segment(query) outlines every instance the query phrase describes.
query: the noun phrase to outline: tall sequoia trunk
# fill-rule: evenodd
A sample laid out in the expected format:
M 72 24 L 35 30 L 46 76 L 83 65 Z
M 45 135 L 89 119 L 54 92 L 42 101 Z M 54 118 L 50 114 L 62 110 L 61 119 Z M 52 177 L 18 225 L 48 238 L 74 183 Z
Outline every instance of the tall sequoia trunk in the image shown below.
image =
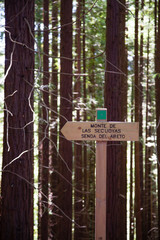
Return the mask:
M 49 50 L 49 38 L 48 34 L 49 18 L 49 0 L 44 0 L 43 2 L 44 16 L 43 23 L 44 21 L 44 29 L 43 50 L 44 53 L 43 58 L 43 86 L 45 86 L 43 93 L 43 105 L 42 112 L 43 120 L 43 124 L 42 129 L 43 127 L 42 158 L 41 182 L 42 186 L 42 207 L 41 228 L 41 239 L 43 240 L 48 239 L 48 182 L 49 174 L 48 170 L 49 162 L 49 138 L 48 140 L 49 134 L 49 109 L 48 111 L 49 105 L 49 95 L 47 86 L 49 85 L 49 62 L 48 58 Z
M 83 181 L 84 187 L 83 185 L 84 197 L 84 211 L 85 211 L 83 215 L 84 223 L 85 227 L 84 232 L 85 230 L 85 237 L 88 238 L 89 238 L 89 232 L 88 227 L 89 229 L 89 224 L 88 220 L 89 218 L 88 205 L 88 201 L 89 199 L 87 191 L 88 187 L 87 182 L 88 184 L 88 163 L 87 158 L 88 160 L 87 151 L 87 147 L 85 144 L 83 147 Z M 86 32 L 85 9 L 85 0 L 82 0 L 82 4 L 83 8 L 82 10 L 83 18 L 83 31 L 82 40 L 83 64 L 83 75 L 84 73 L 83 80 L 83 101 L 86 107 L 87 98 L 86 79 L 86 75 L 85 77 L 86 71 L 86 34 L 85 36 Z M 83 119 L 85 122 L 87 119 L 87 117 L 86 110 L 84 110 L 84 114 Z
M 89 218 L 88 223 L 89 221 L 89 226 L 90 238 L 93 239 L 95 238 L 95 192 L 95 187 L 96 189 L 95 182 L 95 142 L 92 141 L 87 143 L 90 145 L 90 150 L 92 150 L 88 153 L 87 172 L 87 192 L 89 192 L 88 197 L 88 206 Z M 88 95 L 91 99 L 95 99 L 95 91 L 96 93 L 95 84 L 95 80 L 96 76 L 95 71 L 95 58 L 94 60 L 95 52 L 95 45 L 93 39 L 91 39 L 90 42 L 90 48 L 89 53 L 90 51 L 89 67 L 90 65 L 89 71 L 89 75 L 88 79 L 89 81 L 89 85 L 87 91 Z M 91 102 L 91 108 L 94 113 L 95 113 L 95 103 L 93 102 Z M 95 121 L 95 119 L 93 115 L 91 116 L 90 117 L 90 121 Z
M 61 67 L 60 84 L 60 129 L 63 127 L 66 121 L 72 121 L 72 23 L 72 0 L 61 0 L 61 32 L 60 55 L 61 59 L 60 63 Z M 59 152 L 61 157 L 59 159 L 59 167 L 60 179 L 59 184 L 58 201 L 59 212 L 58 212 L 61 217 L 58 218 L 57 227 L 57 239 L 67 240 L 71 239 L 72 233 L 72 184 L 71 186 L 72 180 L 72 143 L 68 141 L 62 137 L 60 137 L 59 144 Z
M 125 46 L 125 9 L 123 5 L 125 5 L 125 1 L 121 1 L 122 4 L 115 0 L 107 0 L 107 20 L 106 43 L 106 64 L 105 87 L 105 106 L 108 110 L 108 121 L 120 121 L 124 120 L 124 113 L 126 113 L 125 109 L 123 109 L 123 105 L 126 94 L 126 82 L 125 67 L 124 63 L 126 62 Z M 120 169 L 122 159 L 123 151 L 122 145 L 118 142 L 108 142 L 107 146 L 107 218 L 106 235 L 106 239 L 126 239 L 126 170 L 122 173 Z M 123 187 L 120 186 L 122 183 Z M 126 168 L 124 163 L 124 167 Z
M 136 235 L 137 239 L 141 240 L 142 238 L 142 222 L 141 203 L 141 195 L 140 176 L 140 165 L 139 158 L 140 146 L 139 142 L 135 142 L 135 207 L 136 227 Z M 139 104 L 140 99 L 139 84 L 139 80 L 138 61 L 138 18 L 139 4 L 139 0 L 135 0 L 135 50 L 134 69 L 135 73 L 134 74 L 135 82 L 134 80 L 135 88 L 135 121 L 138 122 L 139 122 L 139 115 L 140 111 Z
M 150 159 L 152 154 L 151 150 L 152 150 L 151 146 L 148 146 L 148 143 L 151 142 L 147 139 L 151 138 L 151 114 L 152 114 L 150 109 L 149 109 L 151 105 L 151 90 L 149 82 L 149 31 L 148 31 L 147 50 L 147 74 L 146 93 L 146 142 L 145 161 L 145 235 L 144 239 L 147 239 L 149 230 L 151 230 L 151 194 L 152 196 L 151 189 L 151 164 Z
M 133 142 L 131 142 L 130 147 L 130 226 L 129 235 L 130 233 L 129 238 L 130 240 L 134 240 L 134 206 L 133 202 L 134 204 L 133 197 L 134 199 L 133 194 Z M 133 118 L 134 114 L 133 108 L 134 102 L 133 104 L 134 95 L 133 97 L 134 93 L 134 90 L 133 92 L 134 86 L 133 88 L 133 83 L 132 81 L 132 85 L 131 100 L 131 122 L 133 122 Z
M 42 167 L 41 169 L 42 163 L 42 140 L 43 136 L 42 131 L 42 120 L 41 122 L 42 117 L 41 100 L 41 93 L 38 99 L 38 141 L 39 145 L 38 152 L 38 181 L 39 185 L 38 190 L 38 239 L 41 240 L 41 221 L 42 209 L 41 205 L 42 201 L 41 202 L 42 198 L 41 192 L 42 194 L 41 185 L 41 173 Z M 39 52 L 40 53 L 35 56 L 35 68 L 41 68 L 42 59 L 40 55 L 41 50 L 42 51 L 41 47 L 42 37 L 41 24 L 43 20 L 44 19 L 41 19 L 42 4 L 43 6 L 42 0 L 38 2 L 38 9 L 35 10 L 39 13 L 37 15 L 37 19 L 35 18 L 36 23 L 38 26 L 37 35 L 35 35 L 35 37 L 37 40 L 37 49 Z M 42 80 L 39 76 L 37 83 L 38 81 L 38 85 L 41 86 L 42 84 Z
M 158 223 L 159 239 L 160 237 L 160 147 L 159 149 L 160 143 L 160 96 L 159 98 L 160 94 L 160 57 L 160 0 L 158 2 L 158 30 L 156 36 L 156 45 L 155 62 L 155 71 L 157 75 L 156 76 L 155 82 L 156 98 L 156 118 L 157 136 L 157 153 L 158 165 L 157 163 L 158 169 Z
M 58 163 L 57 142 L 57 134 L 58 134 L 57 130 L 58 106 L 57 108 L 58 90 L 58 70 L 57 66 L 58 48 L 58 28 L 57 30 L 58 22 L 58 9 L 59 1 L 55 0 L 53 0 L 52 3 L 52 26 L 53 30 L 52 35 L 52 57 L 53 55 L 52 64 L 52 70 L 51 85 L 52 89 L 51 94 L 51 131 L 50 129 L 51 135 L 50 137 L 51 141 L 51 145 L 50 149 L 51 153 L 51 160 L 50 165 L 51 169 L 50 180 L 51 200 L 52 206 L 52 213 L 50 216 L 50 235 L 51 239 L 54 238 L 54 233 L 56 229 L 57 225 L 56 224 L 56 219 L 54 213 L 54 204 L 58 205 L 57 204 L 56 193 L 58 189 L 57 190 L 58 182 L 58 178 L 57 173 Z
M 34 55 L 33 51 L 34 47 L 34 41 L 30 31 L 33 33 L 34 27 L 34 1 L 15 0 L 5 0 L 5 15 L 6 37 L 5 41 L 6 45 L 5 50 L 5 70 L 6 74 L 5 83 L 5 98 L 4 125 L 3 158 L 2 185 L 1 184 L 2 193 L 2 210 L 0 232 L 1 230 L 0 239 L 3 240 L 33 240 L 33 155 L 33 103 L 33 91 L 32 87 L 34 83 Z
M 82 219 L 84 218 L 82 217 L 83 211 L 82 203 L 83 199 L 82 188 L 83 183 L 82 178 L 82 147 L 80 143 L 81 142 L 76 142 L 75 146 L 75 150 L 74 154 L 75 158 L 75 201 L 74 205 L 75 207 L 74 216 L 75 220 L 79 225 L 78 228 L 75 224 L 74 239 L 82 238 L 84 229 L 80 228 L 79 226 L 83 226 Z M 76 93 L 75 98 L 77 106 L 76 117 L 76 121 L 80 121 L 81 120 L 79 102 L 80 104 L 81 96 L 81 18 L 82 4 L 81 0 L 77 0 L 76 19 L 76 31 L 75 42 L 76 54 L 75 69 L 76 75 L 75 84 L 75 88 L 74 92 Z
M 152 103 L 151 98 L 151 90 L 152 92 L 151 84 L 151 80 L 149 74 L 149 70 L 150 58 L 149 53 L 150 55 L 150 30 L 148 30 L 147 47 L 147 73 L 146 92 L 146 137 L 145 156 L 145 203 L 144 213 L 145 221 L 145 227 L 143 235 L 145 237 L 142 239 L 146 239 L 150 236 L 148 234 L 151 229 L 152 223 L 152 189 L 151 185 L 152 181 L 152 176 L 151 178 L 152 173 L 151 170 L 152 164 L 150 160 L 152 156 L 153 152 L 153 146 L 149 146 L 149 144 L 151 141 L 152 133 L 152 128 L 151 123 L 153 119 L 153 115 L 152 117 L 153 112 L 151 107 Z M 149 20 L 148 25 L 150 25 L 150 17 Z M 150 6 L 150 1 L 149 3 L 149 8 Z
M 143 54 L 144 48 L 144 36 L 143 31 L 144 33 L 144 26 L 143 28 L 144 22 L 144 0 L 141 0 L 141 9 L 142 13 L 141 20 L 140 39 L 140 64 L 139 71 L 140 69 L 139 78 L 139 86 L 140 90 L 139 101 L 139 136 L 141 140 L 143 137 L 143 97 L 143 86 L 144 64 L 144 58 Z M 139 153 L 140 171 L 140 178 L 141 196 L 141 205 L 144 210 L 144 203 L 143 181 L 143 171 L 144 166 L 143 161 L 144 157 L 143 150 L 143 141 L 140 141 L 139 144 Z M 145 223 L 145 214 L 143 210 L 142 216 L 143 218 L 142 228 L 143 226 L 143 235 L 145 235 L 144 227 Z

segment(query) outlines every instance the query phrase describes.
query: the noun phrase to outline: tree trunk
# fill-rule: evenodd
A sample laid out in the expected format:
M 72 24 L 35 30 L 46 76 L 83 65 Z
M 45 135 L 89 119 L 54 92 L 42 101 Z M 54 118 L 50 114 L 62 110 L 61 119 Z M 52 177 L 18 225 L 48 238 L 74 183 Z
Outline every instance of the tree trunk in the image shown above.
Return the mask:
M 6 37 L 5 60 L 6 58 L 5 67 L 6 76 L 5 81 L 5 97 L 4 126 L 3 159 L 2 184 L 2 207 L 1 224 L 0 228 L 1 232 L 0 240 L 33 240 L 33 121 L 33 98 L 34 70 L 34 41 L 30 31 L 33 33 L 34 27 L 34 1 L 14 0 L 6 0 L 5 3 Z
M 140 165 L 139 158 L 140 146 L 139 142 L 135 142 L 135 207 L 136 227 L 136 235 L 137 239 L 141 240 L 142 238 L 142 222 L 141 203 L 141 195 L 140 176 Z M 135 57 L 134 61 L 135 81 L 135 121 L 138 122 L 139 122 L 139 116 L 140 112 L 139 105 L 140 98 L 139 85 L 139 81 L 138 62 L 138 20 L 139 4 L 139 0 L 135 0 Z
M 44 85 L 43 94 L 43 105 L 42 109 L 43 121 L 43 127 L 42 125 L 43 130 L 42 149 L 42 173 L 41 177 L 42 191 L 42 208 L 41 227 L 41 239 L 43 240 L 48 239 L 48 188 L 49 168 L 48 170 L 49 164 L 49 108 L 49 92 L 48 94 L 49 88 L 48 90 L 49 82 L 49 61 L 48 57 L 49 51 L 49 38 L 48 34 L 49 18 L 49 0 L 44 0 L 43 3 L 44 14 L 43 18 L 44 26 L 43 53 L 44 51 L 43 60 L 43 87 Z
M 88 231 L 89 225 L 88 221 L 89 217 L 88 206 L 88 201 L 89 197 L 87 192 L 88 186 L 87 188 L 88 178 L 88 163 L 87 158 L 88 160 L 87 151 L 87 147 L 84 143 L 83 150 L 83 181 L 84 187 L 83 185 L 84 197 L 84 212 L 83 216 L 85 229 L 84 228 L 86 238 L 89 238 L 89 229 Z M 86 35 L 85 37 L 86 32 L 85 9 L 85 0 L 82 0 L 82 4 L 83 8 L 82 10 L 83 20 L 83 31 L 82 40 L 83 64 L 83 75 L 84 73 L 83 80 L 83 95 L 84 111 L 83 121 L 86 121 L 87 119 L 86 108 L 87 98 L 86 79 L 86 75 L 85 77 L 86 71 Z
M 43 136 L 42 131 L 42 120 L 41 122 L 42 116 L 41 101 L 42 101 L 41 97 L 41 93 L 39 94 L 38 103 L 38 141 L 39 145 L 38 150 L 38 184 L 39 182 L 38 191 L 38 240 L 41 240 L 41 221 L 42 209 L 41 205 L 42 201 L 42 187 L 41 183 L 42 157 L 42 140 Z M 42 0 L 40 1 L 38 5 L 38 9 L 36 9 L 37 13 L 37 19 L 35 14 L 35 19 L 36 23 L 38 26 L 37 35 L 35 35 L 35 37 L 37 40 L 37 48 L 39 53 L 35 56 L 35 68 L 40 69 L 41 69 L 42 65 L 42 59 L 40 55 L 40 53 L 42 50 L 41 45 L 42 41 L 42 37 L 41 24 L 43 20 L 41 18 L 41 12 L 43 8 L 42 7 L 43 5 Z M 37 82 L 39 87 L 42 85 L 42 79 L 39 77 Z
M 144 58 L 143 54 L 144 48 L 144 36 L 143 31 L 144 33 L 144 26 L 143 28 L 144 22 L 144 0 L 141 0 L 141 8 L 140 6 L 142 13 L 141 20 L 140 39 L 140 55 L 139 80 L 139 92 L 140 90 L 139 99 L 139 138 L 142 139 L 143 139 L 143 97 L 143 86 L 144 64 Z M 143 175 L 144 175 L 143 171 L 144 166 L 143 161 L 144 157 L 143 150 L 143 142 L 144 141 L 140 140 L 139 145 L 139 153 L 140 171 L 140 178 L 141 196 L 141 206 L 143 210 L 142 215 L 143 220 L 142 223 L 143 237 L 145 234 L 144 226 L 145 224 L 145 217 L 144 204 L 144 200 L 143 181 L 144 183 Z
M 122 4 L 115 0 L 107 0 L 107 21 L 106 44 L 106 64 L 105 87 L 105 106 L 108 110 L 108 121 L 120 121 L 124 120 L 124 115 L 125 111 L 121 103 L 124 102 L 124 95 L 126 95 L 126 75 L 124 71 L 124 64 L 126 61 L 126 56 L 124 44 L 125 44 L 125 9 L 123 5 L 125 5 L 125 1 L 121 1 Z M 125 169 L 123 173 L 121 173 L 120 169 L 122 157 L 122 145 L 118 142 L 108 142 L 107 147 L 107 214 L 106 239 L 126 239 L 126 173 Z M 124 187 L 119 187 L 121 183 Z
M 149 144 L 151 140 L 148 139 L 152 137 L 152 130 L 151 123 L 152 119 L 151 102 L 151 90 L 149 72 L 149 65 L 150 61 L 149 57 L 150 49 L 150 34 L 148 29 L 147 48 L 147 74 L 146 93 L 146 138 L 145 157 L 145 210 L 145 223 L 144 236 L 144 240 L 148 238 L 149 237 L 148 234 L 151 229 L 152 223 L 152 202 L 151 200 L 152 196 L 151 181 L 152 183 L 151 172 L 151 164 L 152 166 L 150 159 L 151 158 L 153 153 L 152 150 L 153 150 L 151 146 L 147 145 Z M 150 19 L 149 17 L 149 21 L 148 26 L 150 23 Z
M 130 230 L 129 235 L 130 233 L 130 240 L 134 240 L 134 207 L 133 202 L 134 204 L 133 198 L 134 200 L 133 193 L 133 142 L 131 142 L 130 147 Z M 133 110 L 134 102 L 133 104 L 134 94 L 134 88 L 133 83 L 132 81 L 132 85 L 131 100 L 131 122 L 133 122 L 134 111 Z
M 51 239 L 54 239 L 54 234 L 56 230 L 57 225 L 56 224 L 56 218 L 54 214 L 54 208 L 55 210 L 54 204 L 58 204 L 56 197 L 58 189 L 57 190 L 58 182 L 58 177 L 57 173 L 58 167 L 57 138 L 57 128 L 58 120 L 57 122 L 58 116 L 58 109 L 57 105 L 58 93 L 58 69 L 57 65 L 58 49 L 58 28 L 57 30 L 58 24 L 58 7 L 59 1 L 55 0 L 53 0 L 52 3 L 52 30 L 53 28 L 52 37 L 52 57 L 53 55 L 52 62 L 52 70 L 51 85 L 52 89 L 51 94 L 51 127 L 50 131 L 51 135 L 50 137 L 51 141 L 50 151 L 51 155 L 50 169 L 51 167 L 50 182 L 51 199 L 52 209 L 52 213 L 50 217 L 50 235 Z
M 76 222 L 79 226 L 75 225 L 74 236 L 75 239 L 79 239 L 78 238 L 82 239 L 83 237 L 83 232 L 85 230 L 79 227 L 80 226 L 83 226 L 82 219 L 83 219 L 82 215 L 83 213 L 82 209 L 83 209 L 82 205 L 83 197 L 82 190 L 83 188 L 82 183 L 83 185 L 82 176 L 82 149 L 81 142 L 76 142 L 74 147 L 75 167 L 75 200 L 74 207 L 75 205 L 74 217 Z M 81 113 L 79 104 L 81 100 L 81 14 L 82 4 L 81 0 L 77 0 L 76 19 L 76 30 L 75 43 L 76 53 L 75 70 L 76 74 L 75 85 L 75 89 L 74 91 L 76 95 L 75 96 L 76 103 L 77 107 L 76 115 L 76 121 L 80 121 L 81 117 L 80 113 Z
M 72 0 L 61 0 L 61 32 L 60 55 L 61 59 L 60 66 L 61 64 L 60 86 L 60 130 L 66 122 L 72 120 L 72 23 Z M 72 236 L 72 176 L 72 143 L 60 136 L 59 145 L 59 154 L 60 152 L 59 164 L 60 168 L 59 169 L 60 177 L 58 197 L 58 201 L 59 215 L 60 215 L 57 227 L 57 239 L 70 240 Z
M 157 163 L 158 171 L 158 225 L 159 239 L 160 237 L 160 189 L 159 191 L 160 187 L 160 147 L 159 149 L 160 143 L 160 96 L 159 98 L 160 94 L 160 57 L 160 0 L 158 2 L 158 30 L 156 36 L 156 45 L 155 62 L 155 71 L 157 75 L 156 76 L 155 82 L 156 98 L 156 119 L 157 137 L 157 157 L 158 165 Z

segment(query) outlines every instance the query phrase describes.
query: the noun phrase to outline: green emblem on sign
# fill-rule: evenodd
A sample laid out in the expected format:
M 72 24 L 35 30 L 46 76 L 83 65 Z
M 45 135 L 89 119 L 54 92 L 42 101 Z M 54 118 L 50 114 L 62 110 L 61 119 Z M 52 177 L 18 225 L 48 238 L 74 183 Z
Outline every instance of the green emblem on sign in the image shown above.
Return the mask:
M 97 110 L 97 120 L 107 120 L 107 110 Z

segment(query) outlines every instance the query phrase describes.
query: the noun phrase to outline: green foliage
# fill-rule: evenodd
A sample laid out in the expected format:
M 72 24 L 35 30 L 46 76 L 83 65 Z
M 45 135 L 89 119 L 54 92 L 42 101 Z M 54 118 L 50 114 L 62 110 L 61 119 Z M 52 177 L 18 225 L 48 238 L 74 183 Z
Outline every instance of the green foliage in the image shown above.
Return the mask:
M 160 73 L 155 73 L 153 76 L 154 79 L 157 78 L 159 79 L 160 77 Z

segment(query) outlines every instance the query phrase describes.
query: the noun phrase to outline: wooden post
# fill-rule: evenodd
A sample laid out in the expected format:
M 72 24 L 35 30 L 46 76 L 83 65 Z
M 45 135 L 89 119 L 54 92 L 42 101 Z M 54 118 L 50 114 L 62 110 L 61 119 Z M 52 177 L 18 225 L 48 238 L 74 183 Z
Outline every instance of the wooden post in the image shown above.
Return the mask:
M 97 141 L 96 144 L 96 201 L 95 220 L 95 240 L 106 240 L 106 183 L 107 163 L 107 142 L 105 141 Z M 107 109 L 105 108 L 102 109 L 98 108 L 97 110 L 96 108 L 97 121 L 99 121 L 103 122 L 107 121 Z
M 139 123 L 115 122 L 107 122 L 107 108 L 96 108 L 97 122 L 66 122 L 61 131 L 65 137 L 69 140 L 75 140 L 96 141 L 96 200 L 95 221 L 95 240 L 106 240 L 106 197 L 107 175 L 107 141 L 139 141 Z

